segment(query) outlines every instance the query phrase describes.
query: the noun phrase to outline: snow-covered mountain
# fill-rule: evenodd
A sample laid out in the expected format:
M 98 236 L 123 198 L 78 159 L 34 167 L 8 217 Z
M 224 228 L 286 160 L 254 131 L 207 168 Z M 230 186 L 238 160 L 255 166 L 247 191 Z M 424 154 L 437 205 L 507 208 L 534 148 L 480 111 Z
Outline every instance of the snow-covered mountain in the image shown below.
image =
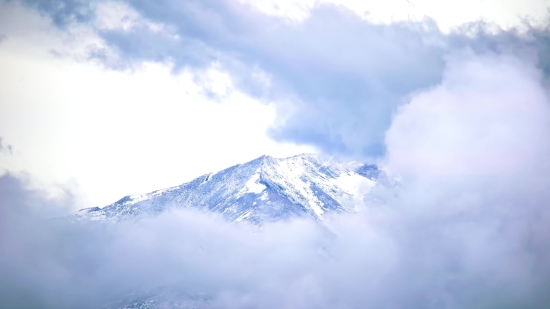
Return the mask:
M 116 221 L 147 215 L 156 215 L 173 207 L 189 207 L 222 214 L 228 221 L 246 221 L 256 224 L 299 216 L 309 216 L 322 221 L 325 214 L 332 213 L 350 212 L 356 210 L 357 205 L 361 205 L 366 194 L 376 185 L 380 171 L 376 165 L 353 162 L 343 162 L 317 155 L 305 154 L 282 159 L 264 156 L 243 164 L 236 165 L 216 173 L 207 174 L 181 185 L 144 194 L 129 195 L 110 205 L 102 208 L 97 207 L 80 210 L 73 217 L 81 219 Z

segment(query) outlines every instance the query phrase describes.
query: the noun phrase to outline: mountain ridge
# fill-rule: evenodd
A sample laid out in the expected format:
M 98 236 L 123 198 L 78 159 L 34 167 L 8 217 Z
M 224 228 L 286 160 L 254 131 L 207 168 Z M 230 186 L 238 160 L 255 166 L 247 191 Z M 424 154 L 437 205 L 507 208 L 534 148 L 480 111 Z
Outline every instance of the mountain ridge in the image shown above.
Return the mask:
M 73 214 L 73 218 L 85 220 L 116 221 L 150 215 L 157 215 L 174 207 L 191 208 L 218 213 L 231 222 L 245 221 L 255 224 L 261 224 L 265 222 L 283 220 L 295 217 L 310 217 L 322 221 L 327 213 L 355 212 L 358 204 L 362 204 L 362 199 L 377 183 L 377 179 L 382 171 L 376 165 L 353 161 L 348 162 L 316 154 L 301 154 L 285 158 L 276 158 L 265 155 L 245 163 L 234 165 L 221 171 L 205 174 L 183 184 L 142 194 L 129 195 L 103 208 L 97 207 L 83 209 Z

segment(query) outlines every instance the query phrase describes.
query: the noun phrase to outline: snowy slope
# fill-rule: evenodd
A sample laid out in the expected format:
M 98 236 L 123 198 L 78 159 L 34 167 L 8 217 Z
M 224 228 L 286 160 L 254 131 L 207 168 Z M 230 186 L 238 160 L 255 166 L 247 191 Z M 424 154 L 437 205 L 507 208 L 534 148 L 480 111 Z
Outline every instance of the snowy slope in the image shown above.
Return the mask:
M 380 172 L 376 166 L 354 162 L 342 162 L 316 155 L 305 154 L 287 158 L 279 159 L 268 156 L 263 156 L 247 163 L 234 166 L 219 172 L 201 176 L 190 182 L 178 186 L 147 193 L 127 196 L 109 206 L 84 209 L 74 214 L 75 218 L 83 219 L 115 221 L 147 215 L 155 215 L 173 207 L 191 207 L 206 211 L 221 213 L 228 221 L 246 221 L 256 224 L 299 216 L 309 216 L 322 221 L 324 214 L 354 211 L 357 205 L 361 204 L 365 195 L 376 185 L 376 180 Z

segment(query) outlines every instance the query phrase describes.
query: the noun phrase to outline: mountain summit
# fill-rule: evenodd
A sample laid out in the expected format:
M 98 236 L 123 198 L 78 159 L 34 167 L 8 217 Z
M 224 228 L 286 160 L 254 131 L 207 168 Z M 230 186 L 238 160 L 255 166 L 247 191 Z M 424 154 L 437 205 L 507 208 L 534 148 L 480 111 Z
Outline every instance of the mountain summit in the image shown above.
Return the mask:
M 216 173 L 206 174 L 184 184 L 143 194 L 129 195 L 110 205 L 102 208 L 97 207 L 80 210 L 74 216 L 82 219 L 116 221 L 143 216 L 157 215 L 173 207 L 193 208 L 205 211 L 219 213 L 229 221 L 245 221 L 255 224 L 297 217 L 309 216 L 321 221 L 324 215 L 331 213 L 352 212 L 363 201 L 363 197 L 375 186 L 380 171 L 375 165 L 352 162 L 344 162 L 313 154 L 303 154 L 283 159 L 279 159 L 268 156 L 263 156 L 246 163 L 236 165 Z

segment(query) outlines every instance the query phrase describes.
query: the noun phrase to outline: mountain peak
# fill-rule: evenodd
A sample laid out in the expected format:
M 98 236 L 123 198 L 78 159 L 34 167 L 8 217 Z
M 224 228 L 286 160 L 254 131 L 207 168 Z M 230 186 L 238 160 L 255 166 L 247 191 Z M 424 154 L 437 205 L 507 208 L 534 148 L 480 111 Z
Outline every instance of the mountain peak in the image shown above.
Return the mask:
M 322 220 L 327 213 L 352 212 L 363 201 L 363 197 L 375 186 L 378 169 L 375 165 L 367 165 L 354 162 L 343 162 L 315 154 L 302 154 L 280 159 L 265 155 L 246 163 L 233 166 L 219 172 L 203 175 L 190 182 L 174 187 L 136 195 L 129 195 L 110 205 L 103 208 L 90 208 L 79 211 L 75 216 L 83 219 L 115 221 L 150 215 L 156 215 L 174 207 L 181 208 L 193 208 L 205 211 L 220 213 L 229 221 L 245 221 L 255 224 L 262 224 L 262 222 L 282 220 L 294 217 L 311 217 L 316 220 Z
M 265 164 L 273 164 L 277 159 L 272 157 L 272 156 L 267 155 L 263 155 L 253 160 L 246 163 L 240 165 L 244 165 Z

